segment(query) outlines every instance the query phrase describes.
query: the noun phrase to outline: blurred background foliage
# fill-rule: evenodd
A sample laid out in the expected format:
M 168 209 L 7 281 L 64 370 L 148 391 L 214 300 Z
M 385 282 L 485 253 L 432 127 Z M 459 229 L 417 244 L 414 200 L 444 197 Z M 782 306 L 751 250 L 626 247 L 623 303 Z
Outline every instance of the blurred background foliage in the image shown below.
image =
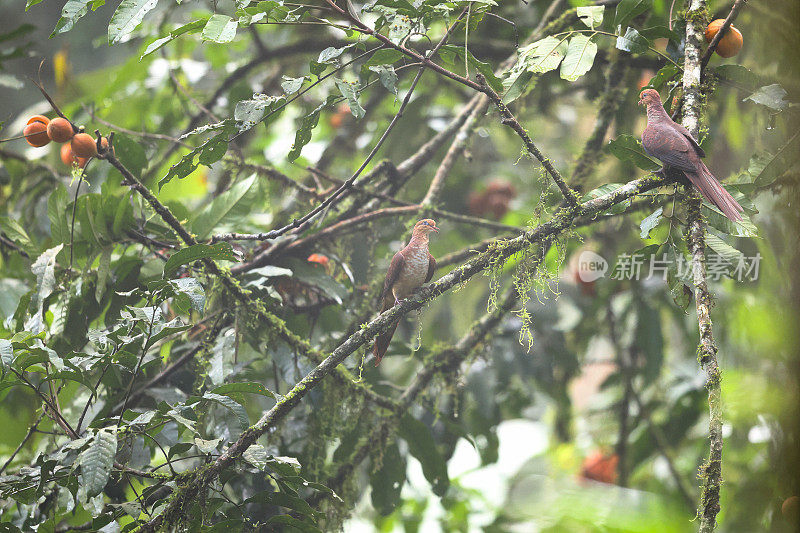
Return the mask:
M 706 392 L 696 356 L 697 319 L 680 280 L 580 280 L 577 256 L 591 249 L 614 265 L 623 253 L 684 252 L 682 196 L 669 186 L 629 213 L 594 221 L 552 244 L 530 280 L 524 275 L 532 256 L 519 257 L 435 300 L 403 321 L 383 363 L 375 369 L 363 348 L 344 365 L 380 394 L 396 398 L 434 356 L 454 343 L 515 283 L 530 294 L 459 366 L 440 372 L 396 426 L 344 480 L 335 475 L 386 416 L 336 381 L 327 378 L 277 430 L 259 439 L 259 451 L 218 483 L 189 529 L 244 528 L 271 521 L 272 528 L 360 531 L 691 531 L 700 492 L 698 469 L 708 453 Z M 209 274 L 184 262 L 171 282 L 159 281 L 177 239 L 104 161 L 90 161 L 85 173 L 62 165 L 56 144 L 36 149 L 17 139 L 0 145 L 0 338 L 6 339 L 0 395 L 0 459 L 3 465 L 0 524 L 12 530 L 66 531 L 67 525 L 129 530 L 138 518 L 148 519 L 169 494 L 152 479 L 132 477 L 92 460 L 115 422 L 134 370 L 141 385 L 196 348 L 212 330 L 211 349 L 137 396 L 113 442 L 114 460 L 135 469 L 190 470 L 216 456 L 314 366 L 242 310 Z M 0 114 L 4 138 L 18 136 L 30 115 L 51 111 L 30 78 L 40 78 L 66 116 L 89 131 L 114 132 L 117 155 L 200 240 L 225 232 L 265 232 L 309 211 L 314 199 L 273 176 L 275 170 L 315 191 L 331 187 L 307 168 L 344 180 L 359 166 L 393 117 L 417 68 L 361 58 L 335 76 L 369 85 L 358 97 L 364 117 L 330 77 L 267 120 L 232 137 L 226 156 L 192 168 L 183 157 L 210 137 L 182 133 L 236 116 L 238 104 L 260 94 L 278 97 L 372 48 L 319 19 L 338 20 L 331 13 L 286 2 L 151 2 L 139 22 L 112 36 L 109 24 L 119 2 L 7 0 L 0 5 Z M 753 226 L 730 227 L 709 210 L 715 251 L 761 257 L 757 279 L 712 281 L 714 327 L 722 376 L 725 442 L 719 531 L 795 531 L 800 483 L 798 388 L 798 132 L 800 8 L 795 0 L 750 1 L 734 23 L 744 36 L 743 50 L 731 59 L 711 58 L 720 78 L 710 81 L 701 134 L 708 165 L 748 209 Z M 630 158 L 618 157 L 605 145 L 643 130 L 644 114 L 636 105 L 641 87 L 655 84 L 669 105 L 681 78 L 677 70 L 656 75 L 667 61 L 652 50 L 615 47 L 615 37 L 596 35 L 597 54 L 585 75 L 568 82 L 555 71 L 536 76 L 512 106 L 539 147 L 583 193 L 648 174 Z M 318 240 L 238 277 L 297 333 L 327 352 L 374 314 L 374 297 L 393 253 L 401 247 L 418 215 L 404 214 L 358 226 L 356 231 Z M 437 208 L 505 224 L 507 232 L 435 217 L 442 230 L 430 246 L 437 258 L 548 218 L 560 200 L 537 164 L 522 155 L 520 141 L 489 111 L 447 178 Z M 573 15 L 580 1 L 379 2 L 360 15 L 367 21 L 417 12 L 422 26 L 410 45 L 429 49 L 464 6 L 470 6 L 469 33 L 460 25 L 440 59 L 452 71 L 465 74 L 464 41 L 476 59 L 467 70 L 497 69 L 546 20 L 563 18 L 567 28 L 586 28 Z M 445 127 L 472 95 L 471 89 L 427 72 L 377 159 L 400 163 Z M 671 36 L 667 0 L 605 2 L 603 29 L 613 34 L 621 6 L 635 10 L 626 23 L 650 39 L 651 48 L 682 62 L 680 1 L 675 6 Z M 420 202 L 447 147 L 440 147 L 430 161 L 395 194 L 399 200 Z M 85 439 L 70 439 L 44 410 L 34 388 L 56 397 L 67 420 L 84 420 Z M 615 101 L 598 147 L 576 168 L 609 97 Z M 296 160 L 286 158 L 317 110 L 318 123 Z M 245 241 L 232 246 L 247 261 L 267 246 Z M 732 2 L 710 1 L 709 18 L 725 18 Z M 155 42 L 193 20 L 200 23 L 153 50 Z M 785 92 L 754 99 L 747 97 L 776 83 Z M 354 214 L 368 198 L 357 195 L 342 208 Z M 135 416 L 149 416 L 150 429 L 136 431 Z M 88 11 L 67 25 L 69 7 Z M 397 85 L 381 82 L 391 64 Z M 229 19 L 236 37 L 223 35 Z M 320 499 L 329 486 L 339 496 Z

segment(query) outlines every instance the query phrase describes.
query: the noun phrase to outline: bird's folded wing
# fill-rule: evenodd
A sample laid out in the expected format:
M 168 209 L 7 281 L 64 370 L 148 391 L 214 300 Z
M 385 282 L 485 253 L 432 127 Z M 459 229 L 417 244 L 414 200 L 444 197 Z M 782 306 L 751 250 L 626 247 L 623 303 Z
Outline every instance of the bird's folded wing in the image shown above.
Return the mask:
M 390 303 L 389 308 L 394 301 L 392 295 L 392 289 L 399 278 L 402 270 L 405 268 L 405 258 L 401 252 L 397 252 L 393 257 L 387 272 L 381 296 L 381 301 L 382 311 L 387 310 L 386 304 L 387 300 Z
M 429 253 L 429 262 L 427 274 L 426 273 L 425 283 L 429 282 L 431 280 L 435 270 L 436 266 L 436 262 L 433 256 Z
M 686 171 L 697 171 L 696 164 L 689 158 L 689 151 L 694 149 L 687 138 L 673 128 L 666 126 L 657 129 L 649 128 L 643 133 L 643 146 L 648 154 L 662 161 L 665 165 L 673 167 Z

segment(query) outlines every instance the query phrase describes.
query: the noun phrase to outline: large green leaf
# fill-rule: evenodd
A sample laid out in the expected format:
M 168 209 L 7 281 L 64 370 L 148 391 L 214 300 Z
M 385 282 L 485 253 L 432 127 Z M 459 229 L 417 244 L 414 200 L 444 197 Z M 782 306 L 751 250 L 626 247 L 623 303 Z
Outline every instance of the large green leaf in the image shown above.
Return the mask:
M 613 24 L 614 28 L 624 26 L 633 18 L 649 9 L 652 5 L 652 0 L 621 0 L 617 6 L 615 13 Z
M 425 424 L 407 413 L 402 417 L 399 427 L 399 434 L 407 443 L 411 454 L 421 463 L 424 475 L 431 484 L 433 492 L 439 496 L 444 495 L 449 485 L 449 480 L 446 462 L 437 448 L 430 430 Z
M 375 470 L 370 474 L 371 496 L 373 507 L 382 515 L 387 515 L 394 511 L 400 502 L 400 495 L 406 480 L 406 459 L 400 452 L 397 443 L 391 443 L 383 449 L 381 467 Z
M 112 17 L 108 27 L 108 36 L 109 44 L 115 44 L 132 33 L 142 21 L 146 14 L 156 7 L 158 0 L 123 0 L 117 8 Z
M 231 41 L 235 38 L 238 25 L 237 21 L 228 16 L 219 14 L 213 14 L 205 25 L 202 31 L 202 37 L 204 40 L 211 41 L 218 43 L 227 43 Z
M 363 117 L 365 113 L 365 111 L 358 101 L 358 95 L 360 88 L 358 82 L 350 82 L 336 78 L 335 81 L 336 86 L 347 101 L 353 116 L 359 119 Z
M 116 428 L 112 427 L 98 430 L 88 447 L 82 452 L 78 460 L 81 468 L 80 477 L 81 486 L 89 497 L 99 494 L 107 484 L 117 448 Z
M 201 243 L 183 248 L 172 254 L 164 266 L 163 273 L 163 277 L 167 277 L 174 272 L 181 266 L 204 258 L 225 260 L 230 261 L 237 261 L 238 259 L 230 244 L 226 242 L 220 242 L 212 245 Z
M 597 51 L 597 45 L 592 41 L 592 37 L 583 34 L 579 34 L 571 37 L 567 50 L 566 55 L 561 65 L 560 75 L 562 79 L 573 82 L 590 70 L 594 61 Z
M 631 27 L 628 27 L 624 35 L 619 36 L 616 41 L 616 48 L 625 51 L 638 54 L 646 52 L 650 45 L 649 41 L 644 37 L 635 29 Z
M 200 240 L 207 238 L 215 228 L 229 220 L 234 219 L 238 216 L 246 213 L 252 206 L 254 195 L 250 194 L 257 184 L 257 176 L 254 174 L 237 183 L 228 190 L 216 197 L 206 208 L 202 210 L 192 222 L 192 230 Z

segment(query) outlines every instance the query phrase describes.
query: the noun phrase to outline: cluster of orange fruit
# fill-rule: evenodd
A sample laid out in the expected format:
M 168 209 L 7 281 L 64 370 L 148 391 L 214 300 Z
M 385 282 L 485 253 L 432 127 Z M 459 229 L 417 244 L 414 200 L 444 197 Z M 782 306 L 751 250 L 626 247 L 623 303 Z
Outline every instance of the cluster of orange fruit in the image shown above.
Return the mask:
M 71 122 L 61 116 L 51 120 L 44 115 L 33 115 L 28 121 L 22 133 L 30 146 L 39 147 L 46 146 L 50 142 L 63 143 L 60 152 L 60 156 L 63 163 L 69 166 L 76 165 L 81 168 L 85 166 L 89 159 L 98 155 L 96 141 L 92 136 L 86 133 L 76 131 Z M 104 137 L 101 141 L 104 147 L 108 145 L 108 141 Z

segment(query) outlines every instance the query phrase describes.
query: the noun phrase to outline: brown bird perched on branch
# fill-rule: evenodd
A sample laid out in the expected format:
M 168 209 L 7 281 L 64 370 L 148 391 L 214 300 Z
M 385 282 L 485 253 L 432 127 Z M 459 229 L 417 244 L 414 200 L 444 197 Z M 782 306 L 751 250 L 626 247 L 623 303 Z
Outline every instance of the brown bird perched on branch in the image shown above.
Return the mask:
M 642 134 L 642 144 L 648 154 L 660 160 L 664 166 L 674 168 L 682 172 L 686 177 L 703 196 L 729 218 L 734 221 L 742 220 L 741 213 L 743 209 L 723 187 L 701 160 L 706 154 L 686 128 L 674 122 L 664 109 L 658 92 L 652 89 L 647 89 L 641 93 L 639 103 L 646 106 L 647 118 L 647 126 Z
M 435 268 L 436 262 L 429 251 L 429 233 L 439 231 L 434 220 L 430 219 L 423 219 L 416 223 L 413 229 L 412 237 L 408 245 L 394 255 L 385 278 L 384 286 L 380 297 L 381 305 L 380 312 L 383 313 L 410 295 L 419 287 L 431 280 Z M 375 359 L 375 366 L 378 366 L 388 347 L 399 322 L 399 320 L 392 324 L 387 331 L 377 336 L 374 345 L 373 352 Z

